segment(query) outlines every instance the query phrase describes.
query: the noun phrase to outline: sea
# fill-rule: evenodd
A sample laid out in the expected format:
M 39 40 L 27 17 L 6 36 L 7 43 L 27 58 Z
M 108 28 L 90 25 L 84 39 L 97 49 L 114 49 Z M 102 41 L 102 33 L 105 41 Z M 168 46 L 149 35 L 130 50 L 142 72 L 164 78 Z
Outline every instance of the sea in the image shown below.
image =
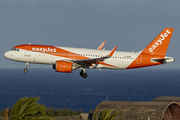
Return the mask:
M 103 101 L 141 101 L 149 101 L 160 96 L 180 96 L 180 69 L 171 69 L 157 68 L 153 69 L 154 68 L 145 68 L 126 70 L 95 70 L 87 69 L 86 72 L 89 76 L 85 79 L 79 76 L 80 70 L 73 71 L 73 73 L 62 73 L 56 72 L 52 69 L 44 68 L 39 69 L 33 68 L 28 68 L 28 73 L 24 73 L 22 68 L 0 68 L 0 110 L 7 107 L 12 108 L 13 104 L 21 98 L 28 96 L 29 97 L 40 97 L 39 103 L 44 105 L 48 107 L 60 108 L 64 108 L 64 107 L 75 110 L 79 110 L 80 109 L 88 113 L 91 109 L 95 109 L 97 105 Z

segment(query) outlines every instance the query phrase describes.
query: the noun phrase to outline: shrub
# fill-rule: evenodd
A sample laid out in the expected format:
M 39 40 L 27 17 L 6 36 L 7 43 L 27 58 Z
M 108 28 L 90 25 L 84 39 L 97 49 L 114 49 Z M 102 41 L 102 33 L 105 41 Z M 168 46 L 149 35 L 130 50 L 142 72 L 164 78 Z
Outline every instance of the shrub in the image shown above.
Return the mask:
M 97 117 L 98 119 L 99 120 L 115 120 L 113 119 L 119 115 L 122 115 L 124 113 L 120 111 L 119 111 L 111 115 L 112 111 L 113 110 L 107 110 L 105 109 L 101 114 L 100 112 L 100 108 L 98 108 L 98 115 L 96 118 L 96 113 L 95 111 L 94 120 L 96 120 Z M 123 116 L 118 120 L 122 120 L 124 116 Z

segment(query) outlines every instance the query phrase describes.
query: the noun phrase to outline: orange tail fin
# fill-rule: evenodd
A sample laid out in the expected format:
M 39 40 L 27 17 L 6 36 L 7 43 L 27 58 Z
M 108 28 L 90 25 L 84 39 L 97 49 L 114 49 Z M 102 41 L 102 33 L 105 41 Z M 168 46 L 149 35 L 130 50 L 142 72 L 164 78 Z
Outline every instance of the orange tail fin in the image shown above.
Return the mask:
M 145 54 L 158 55 L 165 56 L 170 40 L 173 32 L 174 28 L 165 28 L 150 44 L 140 53 Z

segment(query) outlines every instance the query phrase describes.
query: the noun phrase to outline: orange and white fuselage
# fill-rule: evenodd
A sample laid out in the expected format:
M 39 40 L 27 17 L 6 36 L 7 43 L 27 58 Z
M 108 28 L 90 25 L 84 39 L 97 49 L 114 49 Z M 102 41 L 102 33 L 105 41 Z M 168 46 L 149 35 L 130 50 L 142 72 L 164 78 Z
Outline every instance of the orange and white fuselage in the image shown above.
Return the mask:
M 86 68 L 110 69 L 128 69 L 135 68 L 144 67 L 163 64 L 165 63 L 174 62 L 174 58 L 168 57 L 165 56 L 170 40 L 171 36 L 173 32 L 173 28 L 165 28 L 145 49 L 140 52 L 129 52 L 115 51 L 117 47 L 117 46 L 111 51 L 106 50 L 102 50 L 103 47 L 106 41 L 105 41 L 100 45 L 98 49 L 73 48 L 71 47 L 62 47 L 56 46 L 40 45 L 28 44 L 15 46 L 12 50 L 5 53 L 4 56 L 9 59 L 12 60 L 20 62 L 24 62 L 26 63 L 26 69 L 28 65 L 28 63 L 44 64 L 48 64 L 53 65 L 53 68 L 58 72 L 65 72 L 70 73 L 70 72 L 79 68 L 82 69 L 81 73 L 80 73 L 82 77 L 86 78 L 88 74 L 84 73 Z M 25 71 L 26 72 L 27 72 L 27 68 Z

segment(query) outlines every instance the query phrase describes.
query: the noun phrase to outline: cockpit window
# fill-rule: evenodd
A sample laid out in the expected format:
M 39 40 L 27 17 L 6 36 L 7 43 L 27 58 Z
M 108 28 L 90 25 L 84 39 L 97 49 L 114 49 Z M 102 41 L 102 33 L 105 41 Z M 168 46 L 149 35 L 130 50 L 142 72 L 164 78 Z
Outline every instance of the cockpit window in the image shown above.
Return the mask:
M 19 49 L 15 48 L 10 49 L 13 51 L 19 51 Z
M 15 48 L 10 49 L 13 50 L 15 50 Z

